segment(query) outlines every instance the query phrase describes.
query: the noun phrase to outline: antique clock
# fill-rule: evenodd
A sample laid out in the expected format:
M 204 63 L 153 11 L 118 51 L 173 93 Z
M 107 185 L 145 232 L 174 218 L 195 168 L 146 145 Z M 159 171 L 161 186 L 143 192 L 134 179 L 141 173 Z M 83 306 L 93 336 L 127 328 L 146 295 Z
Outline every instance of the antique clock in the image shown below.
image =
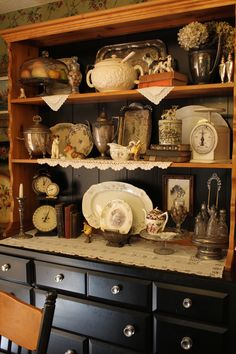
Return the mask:
M 46 198 L 53 198 L 55 199 L 59 193 L 60 189 L 57 183 L 53 182 L 52 182 L 48 184 L 46 188 Z
M 43 236 L 52 235 L 50 236 L 57 235 L 56 229 L 57 225 L 57 223 L 56 212 L 55 207 L 52 206 L 47 204 L 45 204 L 40 206 L 34 211 L 32 219 L 34 227 L 38 230 L 37 231 L 36 236 Z
M 192 153 L 192 158 L 189 162 L 212 163 L 216 163 L 225 162 L 229 160 L 230 148 L 230 137 L 229 126 L 223 125 L 211 122 L 210 115 L 208 119 L 204 118 L 200 119 L 192 129 L 190 135 L 190 142 Z M 211 113 L 217 111 L 214 109 L 206 108 L 205 110 L 201 108 L 201 112 L 207 112 Z
M 46 192 L 47 187 L 52 181 L 51 182 L 51 177 L 49 173 L 45 171 L 40 170 L 33 178 L 32 183 L 32 187 L 35 193 L 39 195 L 41 194 L 45 194 Z

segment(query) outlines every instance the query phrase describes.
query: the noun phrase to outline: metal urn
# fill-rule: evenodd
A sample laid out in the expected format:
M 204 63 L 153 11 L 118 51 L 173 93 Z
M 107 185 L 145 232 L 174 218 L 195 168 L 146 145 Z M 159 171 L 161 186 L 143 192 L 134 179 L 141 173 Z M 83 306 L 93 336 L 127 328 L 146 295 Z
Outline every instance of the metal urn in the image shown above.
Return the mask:
M 106 151 L 110 148 L 107 144 L 112 142 L 114 140 L 115 136 L 115 128 L 114 123 L 112 120 L 108 119 L 106 114 L 104 111 L 97 117 L 96 121 L 92 124 L 92 133 L 94 141 L 95 144 L 97 148 L 101 155 L 100 158 L 107 158 L 106 153 Z
M 26 148 L 31 158 L 34 156 L 41 156 L 45 157 L 47 152 L 49 153 L 51 149 L 51 132 L 49 128 L 42 124 L 41 123 L 42 119 L 39 115 L 35 115 L 33 119 L 34 124 L 29 128 L 24 131 L 24 140 Z

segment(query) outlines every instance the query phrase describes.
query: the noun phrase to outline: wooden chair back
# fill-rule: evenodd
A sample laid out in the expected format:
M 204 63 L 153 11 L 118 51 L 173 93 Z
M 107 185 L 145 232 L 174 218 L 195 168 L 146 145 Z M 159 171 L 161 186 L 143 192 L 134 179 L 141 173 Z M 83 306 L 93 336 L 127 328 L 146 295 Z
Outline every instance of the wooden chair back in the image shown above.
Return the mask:
M 0 291 L 0 329 L 1 343 L 4 336 L 4 349 L 0 343 L 0 349 L 4 353 L 13 353 L 13 346 L 15 354 L 15 345 L 19 353 L 21 347 L 30 351 L 36 351 L 37 354 L 46 354 L 51 330 L 55 306 L 56 296 L 57 298 L 56 292 L 50 292 L 47 294 L 43 309 L 40 309 L 23 301 L 8 293 Z M 7 347 L 6 344 L 6 339 L 7 341 Z

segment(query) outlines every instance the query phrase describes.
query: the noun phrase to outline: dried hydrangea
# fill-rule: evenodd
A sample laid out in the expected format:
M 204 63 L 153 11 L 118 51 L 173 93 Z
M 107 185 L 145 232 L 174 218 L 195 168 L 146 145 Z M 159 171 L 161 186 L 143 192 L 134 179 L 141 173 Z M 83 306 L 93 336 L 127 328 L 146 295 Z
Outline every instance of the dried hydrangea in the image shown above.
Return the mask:
M 203 24 L 199 22 L 195 21 L 190 23 L 179 30 L 178 35 L 178 42 L 181 47 L 187 51 L 194 48 L 199 48 L 201 45 L 206 43 L 208 39 L 208 31 L 206 25 Z
M 215 46 L 218 42 L 219 37 L 221 37 L 221 43 L 222 53 L 226 56 L 233 51 L 235 30 L 228 22 L 222 21 L 218 22 L 216 21 L 212 21 L 201 23 L 196 21 L 190 23 L 179 30 L 178 35 L 178 42 L 181 47 L 187 51 L 193 49 L 197 49 L 203 47 L 210 47 Z

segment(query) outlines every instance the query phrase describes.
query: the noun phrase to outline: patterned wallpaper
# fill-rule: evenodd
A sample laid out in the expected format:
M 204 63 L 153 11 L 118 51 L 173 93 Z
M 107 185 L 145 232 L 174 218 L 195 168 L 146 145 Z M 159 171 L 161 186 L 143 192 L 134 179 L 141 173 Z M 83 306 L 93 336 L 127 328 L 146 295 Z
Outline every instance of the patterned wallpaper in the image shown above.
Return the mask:
M 148 0 L 66 0 L 62 1 L 58 1 L 41 6 L 25 9 L 20 10 L 0 15 L 0 30 L 3 29 L 10 28 L 22 25 L 39 22 L 65 17 L 81 14 L 86 12 L 97 11 L 115 7 L 145 2 Z M 0 75 L 6 74 L 7 68 L 7 50 L 5 42 L 0 38 Z

